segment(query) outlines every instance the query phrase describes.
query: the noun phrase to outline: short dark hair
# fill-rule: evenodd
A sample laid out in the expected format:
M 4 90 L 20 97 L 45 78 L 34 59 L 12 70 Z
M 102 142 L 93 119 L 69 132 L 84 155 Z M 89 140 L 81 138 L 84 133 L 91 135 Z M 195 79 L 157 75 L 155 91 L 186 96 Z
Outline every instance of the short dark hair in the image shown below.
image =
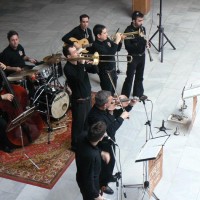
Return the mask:
M 65 45 L 63 48 L 63 53 L 66 58 L 69 54 L 70 56 L 69 48 L 75 47 L 74 46 L 70 44 L 71 45 Z
M 7 34 L 7 38 L 10 42 L 10 38 L 14 35 L 20 36 L 19 35 L 16 31 L 12 30 L 10 30 Z
M 101 24 L 96 24 L 93 29 L 93 33 L 95 36 L 96 38 L 97 36 L 97 35 L 102 33 L 103 29 L 107 28 L 103 25 Z
M 88 136 L 88 140 L 91 142 L 96 142 L 102 138 L 106 132 L 107 127 L 105 122 L 101 121 L 99 121 L 93 124 L 93 125 L 89 127 Z
M 102 90 L 100 91 L 98 91 L 95 96 L 95 104 L 97 107 L 101 107 L 102 106 L 106 103 L 108 102 L 108 97 L 112 96 L 111 95 L 111 92 L 110 91 Z
M 136 20 L 138 18 L 143 18 L 145 16 L 139 11 L 134 11 L 132 14 L 132 20 Z
M 80 21 L 82 21 L 83 18 L 88 18 L 89 20 L 89 16 L 87 14 L 84 14 L 80 15 L 79 19 L 80 17 Z

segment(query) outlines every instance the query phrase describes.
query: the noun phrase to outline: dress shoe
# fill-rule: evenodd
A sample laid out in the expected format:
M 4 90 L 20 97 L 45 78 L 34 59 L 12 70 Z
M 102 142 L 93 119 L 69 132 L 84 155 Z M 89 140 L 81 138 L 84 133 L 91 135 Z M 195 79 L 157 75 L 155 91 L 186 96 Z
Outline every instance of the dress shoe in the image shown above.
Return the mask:
M 111 195 L 115 192 L 107 185 L 108 186 L 103 186 L 102 189 L 103 193 Z
M 112 175 L 109 180 L 109 182 L 117 182 L 117 175 Z

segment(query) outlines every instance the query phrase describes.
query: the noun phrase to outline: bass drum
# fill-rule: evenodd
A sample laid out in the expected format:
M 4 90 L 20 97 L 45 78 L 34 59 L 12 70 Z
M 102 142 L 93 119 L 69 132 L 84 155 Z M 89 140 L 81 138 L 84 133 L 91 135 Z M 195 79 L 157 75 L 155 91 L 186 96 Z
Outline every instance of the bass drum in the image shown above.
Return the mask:
M 59 90 L 55 90 L 55 88 L 49 87 L 44 91 L 43 91 L 41 95 L 39 97 L 36 102 L 39 103 L 39 109 L 44 112 L 47 111 L 47 104 L 50 114 L 50 116 L 55 119 L 58 119 L 63 117 L 66 113 L 68 109 L 69 105 L 69 95 L 64 91 L 60 89 Z M 41 91 L 37 92 L 35 93 L 40 94 Z

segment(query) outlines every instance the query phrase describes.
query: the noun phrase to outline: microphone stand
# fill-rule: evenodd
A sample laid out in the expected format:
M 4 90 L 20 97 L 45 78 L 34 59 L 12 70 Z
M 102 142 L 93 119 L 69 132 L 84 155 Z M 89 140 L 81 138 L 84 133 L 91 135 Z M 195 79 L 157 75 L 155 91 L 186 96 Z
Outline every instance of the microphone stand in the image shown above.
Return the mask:
M 136 188 L 140 189 L 139 188 L 143 189 L 143 195 L 141 199 L 143 200 L 146 192 L 148 195 L 149 189 L 148 172 L 148 163 L 147 161 L 149 160 L 144 160 L 143 163 L 143 183 L 141 184 L 135 184 L 123 185 L 124 188 Z M 152 136 L 151 125 L 151 121 L 149 119 L 146 108 L 145 101 L 146 100 L 142 99 L 141 100 L 144 106 L 145 110 L 145 112 L 147 120 L 145 124 L 146 126 L 146 141 L 144 145 L 143 146 L 145 146 L 145 144 L 149 141 L 147 140 L 154 139 L 153 134 Z M 153 198 L 154 196 L 155 200 L 159 200 L 159 198 L 153 193 L 152 192 L 152 196 Z M 149 135 L 148 132 L 148 126 L 149 128 Z M 125 194 L 126 195 L 125 197 L 125 199 L 127 195 Z M 149 101 L 151 101 L 150 99 Z
M 116 154 L 116 153 L 114 149 L 113 145 L 111 145 L 112 152 L 115 160 L 115 164 L 117 171 L 117 173 L 115 174 L 117 177 L 116 185 L 117 195 L 117 200 L 122 200 L 122 195 L 123 193 L 125 197 L 126 193 L 124 190 L 124 187 L 122 179 L 122 171 L 120 161 L 120 148 L 118 144 L 113 140 L 109 137 L 107 138 L 112 141 L 115 146 L 118 147 L 119 151 L 119 160 L 117 163 Z M 121 186 L 119 191 L 119 179 L 120 180 L 120 184 Z M 118 163 L 119 161 L 119 165 L 118 167 Z

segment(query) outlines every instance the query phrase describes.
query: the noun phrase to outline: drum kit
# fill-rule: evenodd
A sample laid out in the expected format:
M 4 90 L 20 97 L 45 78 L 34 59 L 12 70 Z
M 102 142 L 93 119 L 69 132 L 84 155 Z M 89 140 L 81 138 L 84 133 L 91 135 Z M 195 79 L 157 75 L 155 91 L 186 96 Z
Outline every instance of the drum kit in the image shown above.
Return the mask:
M 58 74 L 58 63 L 61 62 L 61 54 L 55 54 L 48 56 L 44 57 L 42 62 L 41 62 L 36 66 L 31 69 L 25 69 L 20 72 L 16 72 L 7 77 L 9 82 L 15 84 L 20 85 L 26 89 L 29 93 L 29 89 L 27 86 L 27 82 L 31 82 L 34 89 L 33 95 L 30 98 L 30 106 L 38 105 L 39 111 L 47 116 L 47 118 L 59 119 L 63 117 L 66 113 L 68 109 L 69 105 L 69 94 L 65 91 L 64 87 L 60 84 Z

